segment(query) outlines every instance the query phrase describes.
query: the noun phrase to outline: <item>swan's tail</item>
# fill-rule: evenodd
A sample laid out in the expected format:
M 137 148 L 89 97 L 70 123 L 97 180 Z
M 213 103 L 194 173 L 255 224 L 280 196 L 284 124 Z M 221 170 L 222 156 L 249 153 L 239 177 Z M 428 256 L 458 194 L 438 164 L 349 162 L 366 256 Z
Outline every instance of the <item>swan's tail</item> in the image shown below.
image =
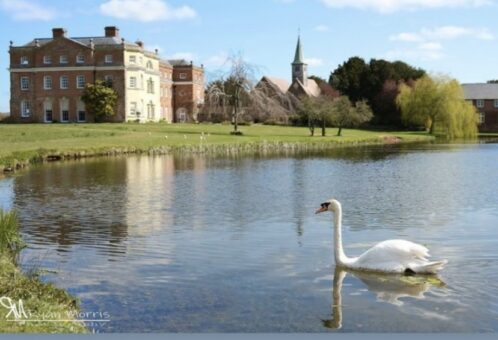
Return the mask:
M 426 274 L 434 274 L 441 270 L 448 262 L 447 260 L 440 260 L 442 261 L 437 261 L 429 262 L 415 266 L 413 267 L 415 268 L 411 268 L 415 273 Z

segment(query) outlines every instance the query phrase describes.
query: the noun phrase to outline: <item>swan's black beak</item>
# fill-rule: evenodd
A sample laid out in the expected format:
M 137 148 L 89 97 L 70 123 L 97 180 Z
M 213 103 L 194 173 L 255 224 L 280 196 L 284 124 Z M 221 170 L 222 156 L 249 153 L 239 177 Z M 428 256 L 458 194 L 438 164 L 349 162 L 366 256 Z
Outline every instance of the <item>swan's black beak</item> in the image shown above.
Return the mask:
M 322 203 L 320 208 L 317 210 L 316 210 L 315 214 L 318 214 L 328 211 L 328 210 L 330 203 L 328 202 L 324 202 L 326 203 Z

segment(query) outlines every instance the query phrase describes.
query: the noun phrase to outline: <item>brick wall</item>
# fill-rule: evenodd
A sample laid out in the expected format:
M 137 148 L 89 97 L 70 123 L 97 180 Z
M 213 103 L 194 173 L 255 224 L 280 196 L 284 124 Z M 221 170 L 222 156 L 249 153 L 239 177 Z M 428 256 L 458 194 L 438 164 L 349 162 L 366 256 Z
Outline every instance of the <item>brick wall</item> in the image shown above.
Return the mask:
M 78 122 L 77 104 L 83 92 L 82 88 L 77 88 L 77 76 L 84 76 L 85 83 L 92 83 L 97 79 L 104 80 L 106 75 L 113 76 L 113 88 L 118 92 L 118 101 L 115 115 L 109 120 L 117 123 L 125 120 L 125 109 L 124 100 L 125 96 L 124 77 L 124 71 L 110 70 L 95 71 L 95 66 L 114 67 L 123 65 L 123 47 L 120 45 L 102 48 L 98 47 L 94 49 L 89 48 L 63 37 L 59 37 L 50 42 L 39 47 L 34 46 L 30 47 L 10 48 L 11 69 L 26 69 L 26 72 L 11 72 L 11 119 L 16 122 L 40 123 L 45 122 L 45 116 L 44 103 L 48 100 L 52 100 L 53 121 L 61 121 L 60 101 L 67 101 L 69 113 L 69 122 Z M 31 107 L 29 117 L 21 117 L 21 102 L 24 100 L 30 101 Z M 29 81 L 29 90 L 21 90 L 21 77 L 27 77 Z M 44 89 L 44 80 L 46 76 L 50 76 L 52 80 L 52 89 Z M 68 77 L 68 89 L 61 89 L 60 82 L 62 76 Z M 105 62 L 105 55 L 112 55 L 113 63 L 111 64 Z M 25 65 L 21 64 L 21 60 L 24 56 L 28 58 L 29 63 Z M 85 58 L 83 63 L 76 61 L 79 54 Z M 67 63 L 60 63 L 60 56 L 66 56 Z M 90 122 L 95 119 L 87 113 L 86 121 Z M 47 56 L 51 58 L 51 63 L 47 64 L 43 60 Z M 63 68 L 70 68 L 70 70 L 59 70 Z
M 494 104 L 494 100 L 484 100 L 484 108 L 477 108 L 477 101 L 473 99 L 473 104 L 476 108 L 477 112 L 485 114 L 485 119 L 484 123 L 479 125 L 479 130 L 482 132 L 494 132 L 498 131 L 498 108 L 496 108 Z
M 178 66 L 174 68 L 173 77 L 175 83 L 174 86 L 174 100 L 175 122 L 180 122 L 180 117 L 179 115 L 182 110 L 185 110 L 187 115 L 186 121 L 196 121 L 199 110 L 199 106 L 204 102 L 204 69 L 196 67 L 192 65 L 186 66 Z

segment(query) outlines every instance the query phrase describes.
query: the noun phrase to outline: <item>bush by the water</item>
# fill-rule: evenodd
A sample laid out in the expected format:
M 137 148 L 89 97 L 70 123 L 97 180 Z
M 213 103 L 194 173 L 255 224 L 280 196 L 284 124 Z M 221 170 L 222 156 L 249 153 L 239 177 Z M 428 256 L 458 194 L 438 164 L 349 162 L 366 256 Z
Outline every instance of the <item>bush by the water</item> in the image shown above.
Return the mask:
M 11 252 L 18 252 L 24 247 L 24 243 L 20 235 L 19 230 L 19 225 L 17 213 L 13 211 L 7 212 L 1 209 L 0 210 L 0 253 Z

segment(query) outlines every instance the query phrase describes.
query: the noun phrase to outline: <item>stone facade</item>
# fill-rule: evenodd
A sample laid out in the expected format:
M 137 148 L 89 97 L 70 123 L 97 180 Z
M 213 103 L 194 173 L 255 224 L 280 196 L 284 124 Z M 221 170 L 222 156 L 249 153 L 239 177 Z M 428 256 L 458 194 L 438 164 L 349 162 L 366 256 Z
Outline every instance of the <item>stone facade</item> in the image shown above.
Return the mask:
M 53 28 L 52 38 L 35 39 L 24 46 L 10 46 L 11 112 L 11 119 L 16 122 L 36 123 L 65 122 L 92 122 L 95 118 L 87 113 L 81 98 L 85 85 L 99 80 L 108 81 L 118 94 L 116 113 L 109 121 L 116 122 L 136 121 L 145 122 L 150 121 L 155 122 L 163 120 L 169 122 L 180 121 L 175 114 L 180 109 L 185 122 L 195 120 L 197 108 L 204 100 L 204 69 L 182 61 L 169 61 L 159 58 L 158 51 L 152 52 L 145 49 L 143 42 L 130 43 L 119 37 L 119 29 L 112 26 L 105 28 L 105 37 L 69 38 L 63 28 Z M 181 93 L 181 98 L 176 98 L 176 93 Z

